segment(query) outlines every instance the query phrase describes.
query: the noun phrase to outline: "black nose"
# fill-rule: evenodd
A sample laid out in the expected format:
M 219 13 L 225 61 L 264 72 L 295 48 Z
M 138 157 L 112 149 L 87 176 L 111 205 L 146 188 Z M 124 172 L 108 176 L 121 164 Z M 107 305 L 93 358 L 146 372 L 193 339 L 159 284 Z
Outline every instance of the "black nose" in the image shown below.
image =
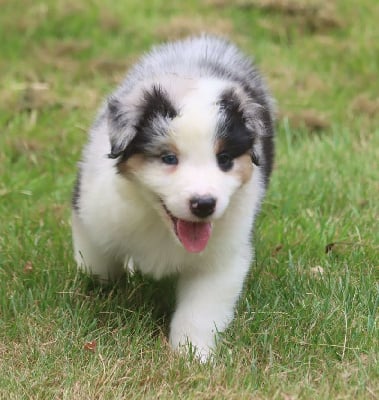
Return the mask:
M 209 196 L 206 196 L 202 197 L 194 197 L 190 199 L 190 208 L 192 213 L 196 216 L 201 218 L 205 218 L 213 213 L 215 209 L 216 205 L 216 199 L 213 197 Z

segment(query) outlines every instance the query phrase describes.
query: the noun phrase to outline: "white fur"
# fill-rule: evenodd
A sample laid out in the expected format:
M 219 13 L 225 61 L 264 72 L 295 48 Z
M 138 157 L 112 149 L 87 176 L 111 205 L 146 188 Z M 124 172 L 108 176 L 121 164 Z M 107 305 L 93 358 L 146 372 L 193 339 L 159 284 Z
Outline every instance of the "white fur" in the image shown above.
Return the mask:
M 191 343 L 202 360 L 206 360 L 215 344 L 215 333 L 225 329 L 233 318 L 234 308 L 252 259 L 251 229 L 265 189 L 260 168 L 255 166 L 250 180 L 243 183 L 236 174 L 221 171 L 215 160 L 214 140 L 217 112 L 216 100 L 223 90 L 230 87 L 231 82 L 210 78 L 176 77 L 176 84 L 170 90 L 169 83 L 158 75 L 157 79 L 173 95 L 181 113 L 171 121 L 169 136 L 175 144 L 180 155 L 179 164 L 174 171 L 159 162 L 145 162 L 129 179 L 115 172 L 115 160 L 105 157 L 111 150 L 109 138 L 110 133 L 106 119 L 100 119 L 93 128 L 81 162 L 80 191 L 77 210 L 73 211 L 72 223 L 75 255 L 78 266 L 104 280 L 117 278 L 122 271 L 124 263 L 132 257 L 135 266 L 145 273 L 157 278 L 172 274 L 179 274 L 176 310 L 172 319 L 169 339 L 172 347 L 176 349 Z M 188 207 L 188 200 L 194 195 L 213 195 L 218 201 L 212 220 L 212 235 L 205 250 L 198 254 L 188 253 L 181 244 L 173 231 L 171 223 L 158 199 L 162 199 L 172 214 L 185 220 L 195 220 Z M 132 94 L 138 98 L 138 84 Z M 140 86 L 147 85 L 142 79 Z

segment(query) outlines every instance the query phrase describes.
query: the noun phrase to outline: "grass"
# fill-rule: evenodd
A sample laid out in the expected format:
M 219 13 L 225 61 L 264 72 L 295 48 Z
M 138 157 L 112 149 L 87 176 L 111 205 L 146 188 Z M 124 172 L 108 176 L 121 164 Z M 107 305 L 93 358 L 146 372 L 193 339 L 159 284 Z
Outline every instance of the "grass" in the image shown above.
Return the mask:
M 378 283 L 379 279 L 379 201 L 379 124 L 378 81 L 379 43 L 376 38 L 379 6 L 374 0 L 362 0 L 358 8 L 353 1 L 237 1 L 217 0 L 181 2 L 167 1 L 136 2 L 66 1 L 22 2 L 1 0 L 0 36 L 0 236 L 0 399 L 172 398 L 233 399 L 379 399 Z M 232 325 L 222 336 L 214 364 L 199 365 L 196 361 L 173 355 L 167 344 L 167 326 L 173 306 L 173 281 L 155 283 L 137 275 L 109 288 L 99 288 L 87 277 L 77 274 L 72 257 L 70 230 L 70 195 L 77 163 L 88 127 L 102 98 L 120 81 L 127 67 L 153 43 L 209 29 L 229 36 L 257 60 L 278 102 L 277 159 L 270 189 L 256 227 L 255 244 L 257 253 Z

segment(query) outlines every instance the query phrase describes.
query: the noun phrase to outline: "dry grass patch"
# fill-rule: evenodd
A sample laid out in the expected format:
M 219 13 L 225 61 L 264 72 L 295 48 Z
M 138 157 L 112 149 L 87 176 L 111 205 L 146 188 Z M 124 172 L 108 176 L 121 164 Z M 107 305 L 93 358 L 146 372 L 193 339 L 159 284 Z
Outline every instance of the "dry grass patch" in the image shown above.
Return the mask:
M 14 112 L 18 112 L 36 110 L 41 110 L 54 105 L 58 102 L 56 94 L 52 90 L 49 84 L 45 82 L 33 81 L 35 82 L 11 82 L 7 87 L 0 91 L 0 101 L 3 105 L 4 109 Z
M 324 131 L 330 128 L 330 123 L 323 114 L 315 110 L 311 109 L 305 109 L 296 112 L 292 111 L 281 115 L 282 118 L 288 118 L 289 123 L 292 128 L 297 129 L 305 129 L 310 132 L 319 132 Z
M 48 53 L 50 56 L 54 56 L 58 57 L 63 56 L 72 56 L 80 53 L 84 51 L 89 49 L 92 45 L 91 41 L 88 39 L 84 40 L 80 40 L 71 38 L 69 39 L 67 38 L 63 40 L 50 40 L 42 42 L 41 47 L 43 52 Z
M 18 110 L 23 111 L 42 110 L 57 104 L 58 102 L 57 96 L 48 84 L 43 82 L 35 82 L 33 83 L 27 84 L 21 89 L 19 93 L 19 97 Z
M 58 93 L 50 84 L 43 82 L 26 82 L 17 84 L 0 92 L 0 99 L 5 109 L 11 112 L 30 112 L 28 124 L 28 129 L 34 127 L 37 122 L 39 112 L 55 107 L 70 109 L 80 108 L 93 110 L 97 108 L 101 99 L 101 95 L 98 89 L 81 85 L 73 86 L 70 83 L 70 91 L 66 94 Z M 91 73 L 97 73 L 95 63 L 94 69 Z
M 379 116 L 379 98 L 373 99 L 368 95 L 363 93 L 355 97 L 352 101 L 350 107 L 353 112 L 366 116 L 371 119 L 373 119 Z
M 103 8 L 101 11 L 99 18 L 99 22 L 102 29 L 103 30 L 110 33 L 115 33 L 121 31 L 123 27 L 123 25 L 120 19 L 115 15 L 109 12 L 107 9 Z
M 257 9 L 269 14 L 275 14 L 281 16 L 281 23 L 279 24 L 275 21 L 268 19 L 262 21 L 260 25 L 269 30 L 276 36 L 282 37 L 284 35 L 288 35 L 294 28 L 302 33 L 324 33 L 334 29 L 338 29 L 344 26 L 343 21 L 334 4 L 326 1 L 321 1 L 267 0 L 241 0 L 236 2 L 225 0 L 208 0 L 207 5 L 219 8 L 229 7 L 236 7 L 244 9 Z
M 75 60 L 73 57 L 68 54 L 56 54 L 55 50 L 47 48 L 43 46 L 37 46 L 32 53 L 35 59 L 37 59 L 42 70 L 47 68 L 45 67 L 49 67 L 59 72 L 66 73 L 71 78 L 77 74 L 82 68 L 81 62 L 79 60 Z
M 161 40 L 172 40 L 192 35 L 204 33 L 216 34 L 224 36 L 231 36 L 234 31 L 233 23 L 229 20 L 220 18 L 198 17 L 180 15 L 172 18 L 166 23 L 159 26 L 156 30 L 156 36 Z
M 94 75 L 101 75 L 109 79 L 111 83 L 118 83 L 125 76 L 129 69 L 133 66 L 136 61 L 136 57 L 128 57 L 124 59 L 113 59 L 103 56 L 101 56 L 88 61 L 87 70 L 91 71 Z
M 61 98 L 61 103 L 64 108 L 71 109 L 91 110 L 93 113 L 100 106 L 100 102 L 103 96 L 99 88 L 82 85 L 74 87 L 67 95 Z

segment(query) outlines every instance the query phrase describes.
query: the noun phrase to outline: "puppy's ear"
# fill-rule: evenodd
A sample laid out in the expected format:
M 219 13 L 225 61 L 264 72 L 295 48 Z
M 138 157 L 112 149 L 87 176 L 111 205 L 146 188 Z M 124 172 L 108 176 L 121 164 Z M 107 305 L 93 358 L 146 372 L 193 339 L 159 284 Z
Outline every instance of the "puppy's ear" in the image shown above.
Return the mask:
M 264 181 L 267 184 L 272 171 L 274 154 L 274 136 L 275 132 L 274 123 L 275 115 L 272 100 L 266 96 L 264 96 L 257 94 L 253 94 L 249 96 L 248 100 L 242 102 L 241 105 L 248 130 L 252 132 L 254 137 L 252 153 L 252 160 L 255 165 L 263 167 Z
M 227 90 L 223 93 L 219 102 L 220 108 L 225 115 L 223 132 L 221 136 L 225 139 L 229 134 L 233 140 L 230 140 L 229 146 L 236 146 L 237 140 L 241 149 L 248 148 L 250 149 L 252 161 L 255 165 L 262 165 L 263 159 L 267 159 L 266 144 L 270 142 L 274 134 L 272 111 L 270 103 L 255 93 L 250 93 L 238 85 Z M 262 154 L 262 147 L 265 154 Z
M 223 93 L 219 102 L 221 109 L 225 111 L 229 118 L 235 121 L 239 121 L 252 133 L 254 137 L 271 136 L 273 135 L 273 120 L 271 106 L 268 102 L 261 103 L 260 101 L 251 95 L 246 93 L 242 88 L 234 87 L 227 90 Z
M 108 157 L 114 159 L 119 157 L 125 152 L 128 145 L 136 135 L 135 120 L 136 117 L 133 118 L 133 111 L 124 104 L 116 97 L 111 97 L 108 99 L 107 110 L 108 124 L 111 147 L 111 151 Z
M 273 115 L 269 105 L 267 104 L 263 105 L 252 101 L 246 103 L 245 108 L 244 115 L 246 120 L 246 124 L 248 128 L 252 129 L 258 136 L 262 138 L 267 137 L 272 137 L 274 134 L 274 129 L 273 125 L 274 123 L 273 119 Z
M 165 121 L 171 120 L 177 116 L 178 112 L 171 101 L 168 94 L 163 88 L 158 85 L 153 85 L 152 87 L 146 88 L 140 88 L 132 94 L 127 95 L 122 99 L 115 97 L 108 98 L 108 121 L 111 149 L 110 158 L 117 158 L 122 155 L 125 159 L 129 157 L 136 149 L 141 150 L 141 143 L 149 142 L 155 136 L 165 133 Z M 129 145 L 133 142 L 133 147 Z

